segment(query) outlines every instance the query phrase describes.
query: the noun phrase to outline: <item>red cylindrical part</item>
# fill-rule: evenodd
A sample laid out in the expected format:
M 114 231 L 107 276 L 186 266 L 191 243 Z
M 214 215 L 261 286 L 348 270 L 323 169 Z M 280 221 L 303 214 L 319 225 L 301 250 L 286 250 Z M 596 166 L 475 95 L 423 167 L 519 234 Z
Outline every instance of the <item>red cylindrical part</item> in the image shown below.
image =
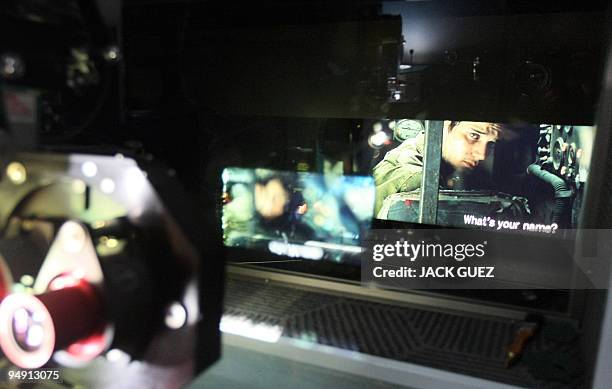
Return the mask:
M 102 301 L 96 289 L 85 281 L 68 277 L 60 278 L 50 284 L 50 291 L 36 296 L 25 294 L 12 294 L 7 296 L 0 305 L 0 346 L 7 358 L 11 360 L 15 365 L 25 368 L 37 368 L 47 363 L 55 351 L 63 349 L 79 341 L 101 332 L 105 325 Z
M 10 287 L 5 281 L 2 276 L 2 274 L 0 274 L 0 302 L 8 294 Z
M 9 294 L 11 287 L 11 282 L 10 271 L 3 258 L 0 255 L 0 301 Z
M 95 289 L 85 281 L 80 281 L 77 285 L 50 291 L 40 295 L 36 296 L 46 307 L 52 319 L 55 330 L 55 350 L 62 349 L 77 341 L 85 338 L 100 330 L 104 325 L 104 315 L 102 303 Z

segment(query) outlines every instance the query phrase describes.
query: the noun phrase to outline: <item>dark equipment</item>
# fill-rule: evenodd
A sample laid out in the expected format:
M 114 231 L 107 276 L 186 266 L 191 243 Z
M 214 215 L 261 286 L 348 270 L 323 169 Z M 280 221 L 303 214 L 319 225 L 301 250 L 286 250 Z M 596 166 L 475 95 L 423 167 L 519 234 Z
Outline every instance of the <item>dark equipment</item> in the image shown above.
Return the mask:
M 351 374 L 379 386 L 491 388 L 504 384 L 532 387 L 605 387 L 611 380 L 609 370 L 612 301 L 603 290 L 516 290 L 516 283 L 506 290 L 410 291 L 371 288 L 359 283 L 359 266 L 336 261 L 261 262 L 260 254 L 246 249 L 244 264 L 224 267 L 231 250 L 223 247 L 220 224 L 221 172 L 229 166 L 351 175 L 366 174 L 372 154 L 427 129 L 427 121 L 468 120 L 507 123 L 569 123 L 542 125 L 533 158 L 519 172 L 526 185 L 543 193 L 536 208 L 560 226 L 603 228 L 612 220 L 609 152 L 610 94 L 609 6 L 606 2 L 445 1 L 265 2 L 238 4 L 192 0 L 61 1 L 5 0 L 0 6 L 0 224 L 0 327 L 5 368 L 62 367 L 64 384 L 91 387 L 182 387 L 220 358 L 222 328 L 225 345 L 329 369 L 335 384 Z M 528 222 L 540 217 L 522 196 L 505 196 L 505 191 L 437 191 L 439 178 L 433 175 L 422 193 L 402 194 L 389 209 L 389 218 L 404 222 L 374 226 L 408 231 L 424 223 L 464 226 L 465 206 L 475 218 L 500 217 Z M 241 368 L 231 370 L 227 383 L 245 374 L 248 387 L 266 387 L 291 378 L 295 368 Z M 549 263 L 522 263 L 517 259 L 506 263 L 537 280 Z M 373 134 L 361 127 L 369 120 L 389 123 L 395 117 L 399 122 Z M 523 321 L 528 311 L 546 317 L 539 328 Z M 441 127 L 431 138 L 431 153 L 440 153 Z M 508 346 L 523 357 L 507 370 Z M 437 211 L 423 215 L 423 202 L 433 203 L 438 192 Z M 424 172 L 439 171 L 440 158 Z M 587 139 L 591 127 L 597 126 L 596 139 Z M 517 320 L 526 325 L 515 338 Z M 591 155 L 585 156 L 585 144 L 594 144 Z M 302 382 L 326 385 L 310 376 Z M 608 273 L 598 275 L 608 284 Z

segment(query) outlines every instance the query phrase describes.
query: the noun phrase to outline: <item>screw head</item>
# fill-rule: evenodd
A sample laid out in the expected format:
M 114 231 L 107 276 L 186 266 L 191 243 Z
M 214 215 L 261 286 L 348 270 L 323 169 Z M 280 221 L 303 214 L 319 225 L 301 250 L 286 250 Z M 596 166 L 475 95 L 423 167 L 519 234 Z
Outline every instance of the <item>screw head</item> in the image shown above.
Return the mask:
M 118 61 L 121 57 L 121 53 L 119 47 L 115 45 L 111 45 L 104 49 L 103 54 L 104 59 L 109 62 L 114 62 Z
M 25 70 L 25 66 L 22 59 L 18 55 L 14 54 L 5 53 L 5 54 L 0 55 L 0 76 L 5 79 L 12 80 L 20 78 L 24 74 Z

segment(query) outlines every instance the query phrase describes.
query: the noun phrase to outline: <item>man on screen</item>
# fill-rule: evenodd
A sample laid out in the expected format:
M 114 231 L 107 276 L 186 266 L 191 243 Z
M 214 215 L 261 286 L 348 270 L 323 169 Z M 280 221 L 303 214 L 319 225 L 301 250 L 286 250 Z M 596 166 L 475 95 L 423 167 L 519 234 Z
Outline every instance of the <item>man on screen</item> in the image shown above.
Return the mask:
M 451 121 L 445 121 L 443 130 L 442 157 L 440 172 L 440 181 L 441 187 L 447 188 L 466 189 L 462 182 L 463 178 L 476 169 L 480 163 L 486 159 L 498 137 L 502 128 L 500 124 L 487 122 Z M 385 156 L 372 170 L 376 185 L 376 198 L 375 215 L 377 215 L 382 206 L 384 199 L 395 193 L 413 191 L 420 188 L 422 179 L 424 140 L 424 132 L 415 137 L 406 140 L 397 147 L 389 151 Z

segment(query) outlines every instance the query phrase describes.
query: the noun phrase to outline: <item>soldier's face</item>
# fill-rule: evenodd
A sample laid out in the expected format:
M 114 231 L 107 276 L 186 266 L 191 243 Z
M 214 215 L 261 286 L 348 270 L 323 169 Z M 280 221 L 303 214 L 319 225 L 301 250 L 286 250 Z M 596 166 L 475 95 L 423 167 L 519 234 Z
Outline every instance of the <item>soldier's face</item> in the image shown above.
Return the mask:
M 280 216 L 283 214 L 285 206 L 289 200 L 289 195 L 280 180 L 275 178 L 270 180 L 264 185 L 258 183 L 255 186 L 255 207 L 258 213 L 265 219 L 272 219 Z
M 479 122 L 460 122 L 454 127 L 450 129 L 450 122 L 445 122 L 444 135 L 442 147 L 442 157 L 457 170 L 473 169 L 477 167 L 479 163 L 486 159 L 486 158 L 491 151 L 497 138 L 495 133 L 488 131 L 489 123 Z

